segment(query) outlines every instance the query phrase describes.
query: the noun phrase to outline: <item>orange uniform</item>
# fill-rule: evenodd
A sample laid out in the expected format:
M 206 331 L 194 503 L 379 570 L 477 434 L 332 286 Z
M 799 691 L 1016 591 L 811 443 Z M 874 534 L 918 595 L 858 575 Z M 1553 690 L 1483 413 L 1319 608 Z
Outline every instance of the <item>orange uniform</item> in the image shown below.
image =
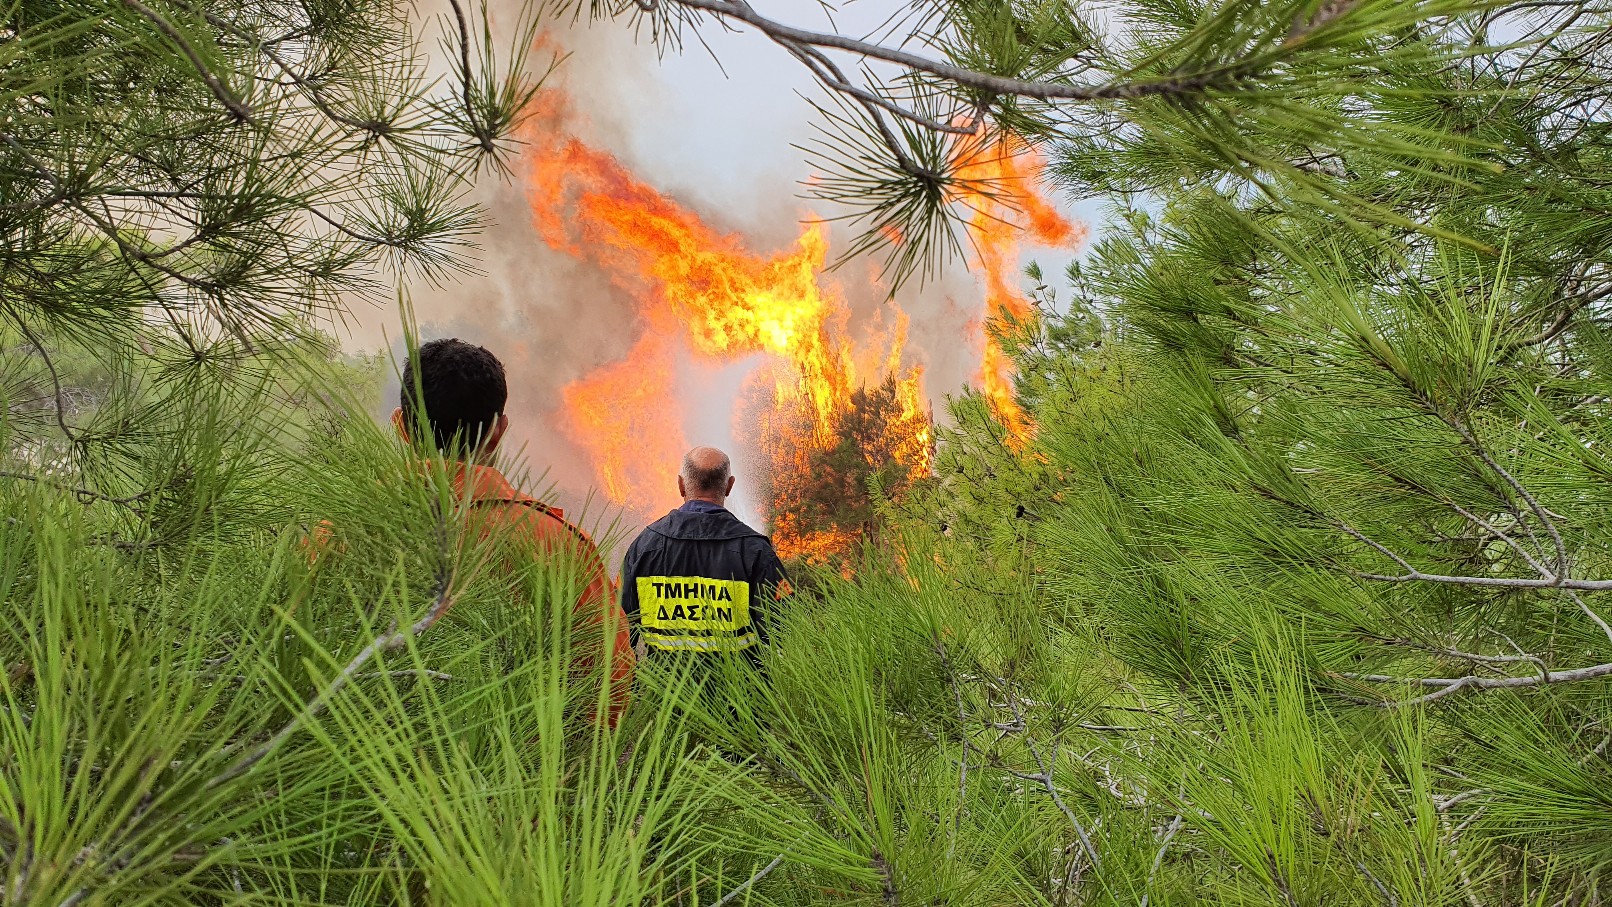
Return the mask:
M 484 533 L 502 532 L 519 533 L 528 538 L 540 553 L 563 552 L 579 558 L 587 583 L 576 604 L 583 628 L 613 627 L 613 639 L 606 643 L 610 650 L 611 701 L 607 723 L 614 729 L 627 704 L 635 661 L 627 621 L 596 546 L 588 535 L 564 519 L 562 510 L 544 504 L 519 491 L 495 468 L 480 465 L 460 466 L 453 483 L 455 493 L 482 514 Z M 592 673 L 595 662 L 589 644 L 585 643 L 574 664 L 580 674 Z

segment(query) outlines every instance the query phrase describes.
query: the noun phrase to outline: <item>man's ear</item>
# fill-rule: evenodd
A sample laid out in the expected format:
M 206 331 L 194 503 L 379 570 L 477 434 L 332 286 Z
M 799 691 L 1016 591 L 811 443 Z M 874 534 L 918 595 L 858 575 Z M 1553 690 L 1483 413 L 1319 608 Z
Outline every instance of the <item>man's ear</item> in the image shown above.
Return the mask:
M 394 409 L 391 417 L 391 421 L 398 436 L 407 444 L 411 442 L 403 411 L 401 407 Z
M 687 495 L 683 476 L 680 473 L 677 478 L 677 484 L 679 496 L 686 499 Z
M 492 428 L 486 440 L 481 446 L 480 452 L 484 455 L 492 455 L 497 449 L 508 428 L 509 420 L 506 414 L 500 413 Z
M 736 482 L 736 476 L 730 475 L 727 481 L 726 488 L 724 494 L 725 497 L 731 495 Z

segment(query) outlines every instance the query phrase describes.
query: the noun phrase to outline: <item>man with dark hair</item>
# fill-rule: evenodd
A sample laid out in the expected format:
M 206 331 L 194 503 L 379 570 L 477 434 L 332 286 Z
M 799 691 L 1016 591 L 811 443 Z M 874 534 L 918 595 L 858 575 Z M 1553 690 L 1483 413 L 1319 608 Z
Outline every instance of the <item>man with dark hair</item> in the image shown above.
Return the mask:
M 769 619 L 780 588 L 788 586 L 784 569 L 768 538 L 739 520 L 724 505 L 735 484 L 728 456 L 716 448 L 696 447 L 685 456 L 677 485 L 685 504 L 649 526 L 630 546 L 624 562 L 622 577 L 622 605 L 640 653 L 682 653 L 700 664 L 720 655 L 742 653 L 753 664 L 759 665 L 759 648 L 768 642 Z
M 455 492 L 472 506 L 482 534 L 518 538 L 542 558 L 569 559 L 583 570 L 584 588 L 576 606 L 583 632 L 609 634 L 599 641 L 610 657 L 611 703 L 607 724 L 614 727 L 627 701 L 634 660 L 627 623 L 614 596 L 606 569 L 593 542 L 583 531 L 564 520 L 563 512 L 521 493 L 491 463 L 510 422 L 505 412 L 507 385 L 503 364 L 489 350 L 455 339 L 437 339 L 424 344 L 403 370 L 400 406 L 393 412 L 393 423 L 405 441 L 427 430 L 431 438 L 430 449 L 450 459 Z M 594 662 L 591 644 L 580 649 L 576 669 L 591 672 Z
M 509 422 L 503 412 L 508 396 L 506 376 L 502 363 L 485 348 L 452 338 L 433 340 L 423 345 L 418 352 L 419 372 L 415 371 L 415 358 L 411 357 L 404 365 L 400 406 L 394 416 L 404 432 L 422 426 L 416 400 L 423 401 L 425 421 L 434 438 L 437 449 L 444 453 L 478 450 L 489 456 L 497 447 Z

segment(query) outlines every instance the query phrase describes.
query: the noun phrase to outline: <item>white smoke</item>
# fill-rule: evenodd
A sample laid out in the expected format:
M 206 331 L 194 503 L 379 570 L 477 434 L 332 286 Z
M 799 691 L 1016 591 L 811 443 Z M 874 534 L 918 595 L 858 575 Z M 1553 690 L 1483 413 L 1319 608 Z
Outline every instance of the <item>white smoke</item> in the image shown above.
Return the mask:
M 802 68 L 758 35 L 710 33 L 720 67 L 694 42 L 682 56 L 658 60 L 654 47 L 636 41 L 623 25 L 607 22 L 593 25 L 557 23 L 547 35 L 571 54 L 553 77 L 582 115 L 577 131 L 585 141 L 617 156 L 632 172 L 721 231 L 741 233 L 753 252 L 768 253 L 791 246 L 805 221 L 836 212 L 811 212 L 799 197 L 800 183 L 810 175 L 805 156 L 793 145 L 811 140 L 812 107 L 794 92 L 816 93 Z M 474 189 L 491 220 L 476 254 L 478 273 L 436 288 L 417 282 L 407 288 L 423 339 L 451 335 L 486 346 L 502 358 L 510 374 L 511 449 L 523 449 L 530 472 L 557 484 L 558 503 L 573 509 L 589 497 L 596 480 L 586 454 L 564 436 L 557 417 L 561 389 L 599 366 L 621 359 L 642 329 L 631 299 L 597 267 L 548 248 L 535 232 L 518 165 L 512 178 L 488 174 Z M 981 292 L 961 266 L 925 286 L 902 291 L 895 302 L 909 317 L 908 361 L 922 364 L 932 399 L 958 390 L 978 369 Z M 744 450 L 733 450 L 735 397 L 756 360 L 718 367 L 690 359 L 678 370 L 688 443 L 729 447 L 737 464 L 754 461 Z M 850 305 L 853 342 L 888 336 L 896 316 L 871 262 L 853 262 L 829 276 Z M 402 332 L 398 311 L 357 311 L 345 342 L 357 349 L 389 348 L 400 357 Z M 506 0 L 491 7 L 495 22 L 513 28 L 519 4 Z M 795 0 L 774 13 L 786 19 L 822 9 L 814 0 Z M 745 496 L 742 474 L 736 504 L 744 517 L 759 523 L 759 502 Z M 536 50 L 528 68 L 540 72 L 548 67 L 552 49 Z M 423 18 L 444 11 L 423 3 Z M 383 407 L 394 405 L 395 383 Z M 840 229 L 837 245 L 850 238 Z

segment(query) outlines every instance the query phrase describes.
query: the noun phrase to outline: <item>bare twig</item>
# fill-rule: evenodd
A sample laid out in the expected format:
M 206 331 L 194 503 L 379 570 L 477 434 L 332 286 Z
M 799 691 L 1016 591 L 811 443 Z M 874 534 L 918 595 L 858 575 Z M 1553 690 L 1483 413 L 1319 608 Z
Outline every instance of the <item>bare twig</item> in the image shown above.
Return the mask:
M 1002 692 L 1006 701 L 1002 704 L 1011 710 L 1015 720 L 1002 730 L 1003 737 L 1009 732 L 1024 733 L 1024 741 L 1032 756 L 1036 760 L 1038 773 L 1030 773 L 1004 769 L 1007 773 L 1023 780 L 1036 782 L 1044 789 L 1075 830 L 1082 848 L 1094 869 L 1100 868 L 1100 857 L 1083 823 L 1064 801 L 1053 779 L 1053 772 L 1058 760 L 1058 744 L 1054 742 L 1050 755 L 1050 760 L 1044 759 L 1040 750 L 1029 736 L 1020 698 L 1007 681 L 998 679 L 994 682 L 987 680 L 989 684 Z
M 253 122 L 252 112 L 245 104 L 235 97 L 223 83 L 208 67 L 198 52 L 175 26 L 139 0 L 123 0 L 124 4 L 148 20 L 166 37 L 177 46 L 200 75 L 207 87 L 225 108 L 240 121 Z
M 788 853 L 807 836 L 803 833 L 799 838 L 764 867 L 755 873 L 746 881 L 724 895 L 712 904 L 712 907 L 723 907 L 733 901 L 780 866 L 784 861 Z
M 12 318 L 12 322 L 25 337 L 44 363 L 51 378 L 55 403 L 54 416 L 60 430 L 69 441 L 75 442 L 79 439 L 77 433 L 67 425 L 65 417 L 65 397 L 62 383 L 52 357 L 44 345 L 22 318 Z
M 1522 677 L 1488 677 L 1468 676 L 1452 678 L 1416 678 L 1387 675 L 1329 672 L 1330 676 L 1372 683 L 1397 683 L 1436 688 L 1435 692 L 1406 700 L 1386 700 L 1378 704 L 1384 707 L 1403 707 L 1431 702 L 1463 689 L 1487 690 L 1494 689 L 1517 689 L 1532 688 L 1548 684 L 1568 683 L 1596 679 L 1612 675 L 1612 662 L 1572 670 L 1554 671 L 1543 669 L 1541 675 Z
M 968 716 L 965 707 L 961 688 L 943 645 L 937 637 L 935 642 L 936 650 L 953 691 L 964 738 L 964 746 L 959 762 L 958 806 L 954 819 L 954 835 L 948 846 L 948 855 L 954 855 L 956 844 L 961 835 L 961 827 L 967 791 L 969 744 L 967 737 Z
M 453 675 L 443 672 L 425 669 L 407 669 L 382 672 L 368 672 L 356 675 L 354 679 L 371 679 L 383 677 L 398 678 L 425 678 L 446 681 L 451 681 L 455 679 Z
M 331 683 L 307 703 L 302 710 L 268 740 L 239 759 L 227 769 L 209 781 L 206 786 L 211 789 L 245 774 L 278 748 L 289 737 L 324 710 L 335 695 L 359 674 L 359 670 L 378 654 L 395 650 L 429 629 L 452 607 L 455 599 L 452 570 L 443 568 L 438 577 L 433 603 L 426 613 L 406 630 L 391 629 L 374 639 L 352 658 Z
M 1356 867 L 1377 890 L 1382 899 L 1384 907 L 1400 907 L 1399 898 L 1383 882 L 1374 875 L 1364 862 L 1357 862 Z
M 1498 350 L 1496 358 L 1502 360 L 1518 350 L 1548 343 L 1561 334 L 1571 323 L 1573 318 L 1580 312 L 1597 302 L 1612 294 L 1612 282 L 1592 292 L 1574 300 L 1562 309 L 1549 325 L 1537 334 L 1510 343 Z
M 1074 828 L 1084 850 L 1094 869 L 1100 868 L 1099 856 L 1084 825 L 1064 801 L 1053 780 L 1051 767 L 1043 759 L 1033 740 L 1026 736 L 1025 742 L 1033 757 L 1041 770 L 1041 774 L 1035 777 L 1043 786 L 1054 802 Z M 1055 742 L 1051 751 L 1052 765 L 1056 765 L 1058 748 Z
M 1514 589 L 1566 589 L 1580 591 L 1612 591 L 1612 580 L 1582 580 L 1565 576 L 1517 577 L 1480 577 L 1427 573 L 1414 566 L 1405 558 L 1346 523 L 1333 519 L 1333 525 L 1339 530 L 1390 559 L 1405 572 L 1398 575 L 1358 572 L 1352 572 L 1356 577 L 1365 580 L 1385 582 L 1421 582 Z
M 1452 416 L 1443 418 L 1481 461 L 1507 484 L 1525 503 L 1551 536 L 1556 555 L 1555 578 L 1562 581 L 1568 580 L 1570 567 L 1564 539 L 1551 516 L 1521 482 L 1495 460 L 1470 429 L 1459 419 Z
M 1162 865 L 1167 850 L 1171 842 L 1185 822 L 1185 816 L 1178 814 L 1173 819 L 1163 835 L 1145 882 L 1143 895 L 1140 901 L 1139 907 L 1149 907 L 1152 883 Z

